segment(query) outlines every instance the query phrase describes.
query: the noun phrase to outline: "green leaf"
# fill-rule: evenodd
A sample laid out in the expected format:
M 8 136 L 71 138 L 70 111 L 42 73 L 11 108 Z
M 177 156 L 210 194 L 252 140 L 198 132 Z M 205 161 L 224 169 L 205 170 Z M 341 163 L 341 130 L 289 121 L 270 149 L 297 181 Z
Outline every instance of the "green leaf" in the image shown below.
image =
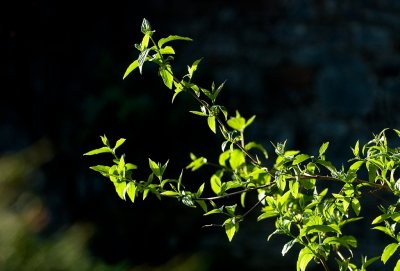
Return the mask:
M 168 64 L 164 65 L 166 66 L 160 67 L 159 73 L 162 78 L 165 85 L 170 89 L 172 89 L 174 79 L 173 78 L 173 74 L 171 68 L 172 67 Z
M 238 228 L 237 223 L 235 223 L 235 218 L 229 218 L 224 222 L 225 230 L 227 236 L 230 242 L 232 240 Z
M 136 186 L 133 182 L 129 182 L 125 190 L 132 202 L 133 204 L 135 199 L 136 193 Z
M 123 144 L 126 140 L 125 138 L 121 138 L 118 140 L 117 141 L 113 149 L 114 153 L 116 149 Z
M 309 155 L 305 154 L 300 154 L 296 155 L 296 156 L 292 163 L 294 165 L 296 165 L 305 161 L 308 159 L 309 159 Z
M 229 215 L 234 216 L 235 214 L 235 210 L 237 206 L 237 204 L 233 204 L 235 205 L 225 206 L 225 208 L 227 211 Z
M 355 162 L 351 165 L 349 169 L 354 172 L 358 171 L 358 170 L 364 163 L 364 161 L 357 161 Z
M 95 149 L 85 153 L 85 154 L 82 155 L 94 155 L 102 153 L 112 153 L 112 150 L 108 147 L 100 147 L 102 148 Z
M 323 156 L 325 153 L 329 145 L 329 142 L 324 142 L 326 143 L 323 143 L 319 149 L 319 157 L 323 157 Z
M 357 198 L 353 198 L 351 202 L 352 208 L 356 215 L 358 216 L 360 214 L 361 206 L 361 205 L 358 199 Z
M 381 231 L 386 234 L 392 237 L 394 237 L 394 235 L 392 231 L 388 228 L 383 226 L 377 226 L 372 228 L 380 231 Z
M 237 116 L 235 117 L 231 117 L 227 122 L 228 125 L 232 128 L 238 131 L 242 131 L 241 132 L 245 129 L 246 122 L 244 118 L 240 116 L 240 115 L 237 111 Z
M 161 173 L 160 165 L 155 162 L 149 158 L 149 164 L 150 168 L 156 177 L 160 178 L 162 174 Z
M 124 192 L 126 192 L 125 187 L 126 189 L 126 182 L 114 182 L 114 184 L 116 191 L 118 195 L 121 199 L 125 200 L 125 196 Z
M 399 259 L 396 264 L 395 269 L 394 267 L 394 271 L 400 271 L 400 259 Z
M 356 246 L 357 248 L 357 240 L 355 237 L 351 236 L 344 236 L 340 237 L 329 237 L 325 238 L 323 242 L 324 244 L 341 245 L 349 249 L 351 247 L 355 248 Z
M 292 248 L 295 243 L 297 243 L 297 240 L 295 239 L 292 240 L 286 243 L 283 247 L 282 252 L 281 250 L 282 256 L 286 256 L 284 255 Z
M 109 171 L 110 167 L 109 166 L 99 165 L 95 165 L 97 166 L 93 166 L 89 168 L 100 173 L 104 176 L 108 176 L 109 175 Z
M 359 145 L 359 140 L 357 140 L 357 141 L 354 148 L 352 148 L 353 153 L 355 157 L 359 157 L 359 148 L 360 150 Z
M 188 74 L 190 79 L 191 79 L 195 71 L 197 70 L 198 66 L 202 59 L 197 59 L 199 60 L 194 61 L 192 65 L 189 67 L 188 68 Z
M 198 169 L 203 166 L 203 165 L 207 163 L 207 159 L 203 157 L 198 157 L 200 158 L 194 158 L 194 159 L 187 167 L 186 165 L 186 169 L 192 169 L 190 170 L 194 171 Z
M 141 25 L 141 32 L 146 35 L 147 34 L 152 32 L 150 24 L 148 20 L 144 18 Z
M 207 212 L 207 205 L 204 200 L 196 200 L 196 203 L 201 207 L 204 212 Z
M 375 224 L 380 223 L 385 220 L 389 217 L 391 216 L 387 214 L 383 214 L 378 216 L 371 222 L 371 224 Z
M 175 191 L 164 191 L 160 194 L 162 195 L 171 197 L 175 197 L 180 195 L 181 194 Z
M 226 165 L 226 161 L 229 159 L 230 155 L 230 150 L 229 150 L 222 152 L 219 156 L 219 163 L 220 165 L 225 167 Z
M 139 66 L 139 62 L 140 61 L 136 60 L 134 61 L 129 65 L 124 74 L 123 79 L 124 79 L 133 71 Z
M 117 170 L 120 175 L 123 171 L 124 173 L 125 167 L 125 163 L 124 156 L 123 154 L 119 160 L 119 161 L 118 165 Z
M 205 183 L 202 183 L 202 184 L 198 189 L 196 193 L 196 196 L 199 197 L 202 195 L 205 185 Z
M 297 271 L 305 271 L 307 266 L 314 256 L 312 252 L 308 247 L 303 247 L 305 248 L 301 249 L 298 257 L 297 264 Z
M 391 243 L 385 247 L 381 256 L 381 261 L 385 264 L 391 256 L 395 253 L 399 246 L 399 244 L 397 243 Z
M 143 65 L 147 58 L 148 54 L 149 53 L 151 49 L 149 48 L 144 50 L 140 53 L 140 54 L 138 58 L 138 65 L 140 74 L 142 74 L 142 69 Z
M 215 116 L 209 116 L 207 119 L 208 125 L 211 130 L 215 133 L 216 133 L 216 121 Z
M 221 186 L 222 186 L 221 182 L 220 177 L 214 174 L 214 175 L 211 176 L 210 183 L 212 189 L 214 193 L 218 195 L 221 191 Z
M 140 45 L 140 51 L 142 51 L 146 49 L 147 49 L 150 38 L 150 35 L 146 34 L 143 37 L 142 41 Z
M 168 54 L 175 54 L 175 53 L 174 49 L 170 46 L 166 46 L 166 47 L 160 49 L 159 53 L 163 55 Z
M 125 167 L 127 171 L 128 170 L 137 169 L 137 166 L 131 163 L 126 163 Z
M 272 209 L 271 209 L 269 210 L 264 211 L 261 215 L 258 216 L 257 221 L 262 221 L 260 220 L 266 219 L 272 217 L 274 217 L 278 215 L 279 214 Z
M 216 208 L 211 210 L 204 214 L 204 216 L 207 216 L 212 214 L 216 214 L 223 213 L 222 209 L 221 211 L 222 207 L 220 208 Z
M 327 169 L 333 174 L 335 174 L 337 171 L 333 164 L 331 162 L 319 159 L 316 162 L 321 165 L 325 167 Z
M 232 150 L 230 153 L 229 163 L 232 169 L 237 169 L 246 162 L 245 159 L 245 154 L 241 151 L 237 149 Z
M 158 42 L 158 47 L 160 48 L 164 47 L 162 46 L 168 42 L 176 40 L 191 41 L 193 40 L 191 38 L 175 35 L 171 35 L 165 38 L 161 38 Z
M 311 225 L 313 226 L 308 226 L 306 227 L 306 231 L 307 235 L 309 233 L 320 232 L 324 233 L 329 232 L 334 232 L 340 234 L 341 234 L 340 229 L 340 228 L 335 225 Z
M 109 142 L 106 136 L 104 135 L 105 136 L 100 136 L 101 139 L 104 145 L 109 147 Z

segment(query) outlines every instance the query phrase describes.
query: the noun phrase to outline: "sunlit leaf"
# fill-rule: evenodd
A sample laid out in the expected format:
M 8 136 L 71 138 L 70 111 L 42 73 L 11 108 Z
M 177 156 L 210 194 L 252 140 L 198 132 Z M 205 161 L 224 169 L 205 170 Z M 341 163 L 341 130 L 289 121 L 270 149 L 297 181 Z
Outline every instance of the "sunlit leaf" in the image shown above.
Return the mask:
M 229 163 L 232 169 L 236 169 L 238 168 L 246 162 L 245 159 L 245 154 L 241 151 L 237 149 L 232 150 L 230 153 Z
M 329 142 L 324 142 L 326 143 L 323 143 L 319 149 L 319 157 L 323 157 L 323 156 L 325 153 L 329 145 Z
M 209 128 L 211 129 L 213 133 L 216 133 L 216 121 L 215 116 L 208 116 L 207 121 Z
M 94 155 L 102 153 L 112 153 L 112 150 L 108 147 L 100 147 L 102 148 L 95 149 L 88 152 L 84 153 L 84 155 Z
M 301 249 L 298 257 L 297 264 L 297 271 L 305 271 L 307 266 L 312 259 L 313 259 L 314 255 L 311 250 L 307 247 L 303 247 L 305 248 Z
M 144 50 L 140 53 L 140 54 L 138 58 L 138 66 L 140 74 L 142 74 L 142 69 L 143 65 L 146 60 L 149 53 L 151 49 L 149 48 Z
M 164 65 L 166 66 L 160 67 L 159 73 L 162 78 L 164 83 L 169 89 L 172 89 L 173 83 L 173 74 L 171 68 L 172 67 L 168 64 Z
M 171 35 L 165 38 L 161 38 L 158 42 L 158 44 L 157 42 L 159 48 L 162 48 L 164 44 L 166 44 L 168 42 L 176 40 L 191 41 L 193 40 L 190 38 L 177 35 Z
M 124 79 L 133 71 L 139 66 L 139 62 L 140 61 L 136 60 L 134 61 L 129 65 L 124 74 L 123 79 Z
M 399 246 L 399 244 L 397 243 L 391 243 L 385 247 L 381 256 L 381 261 L 385 264 L 391 256 L 395 253 Z
M 222 186 L 221 182 L 220 177 L 214 174 L 214 175 L 211 176 L 210 183 L 212 189 L 214 193 L 218 195 L 221 191 L 221 184 Z
M 295 243 L 297 243 L 297 240 L 295 239 L 292 240 L 286 243 L 283 247 L 282 252 L 281 250 L 282 256 L 286 256 L 284 255 L 292 248 Z

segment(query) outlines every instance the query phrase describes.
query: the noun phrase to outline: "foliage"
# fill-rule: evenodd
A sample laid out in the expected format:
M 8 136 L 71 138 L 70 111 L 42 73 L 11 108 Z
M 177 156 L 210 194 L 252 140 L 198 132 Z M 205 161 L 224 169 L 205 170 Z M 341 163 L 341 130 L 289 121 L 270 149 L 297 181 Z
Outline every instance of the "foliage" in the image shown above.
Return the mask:
M 237 111 L 231 116 L 225 107 L 217 102 L 225 82 L 217 85 L 213 82 L 209 88 L 200 86 L 194 82 L 194 75 L 202 59 L 196 60 L 187 67 L 187 73 L 179 79 L 173 72 L 172 65 L 174 49 L 169 45 L 171 41 L 191 41 L 190 38 L 174 35 L 156 41 L 150 23 L 144 18 L 141 28 L 143 35 L 142 43 L 134 45 L 140 54 L 125 71 L 124 78 L 137 69 L 142 73 L 145 62 L 151 62 L 158 66 L 158 72 L 166 87 L 173 91 L 172 103 L 179 93 L 188 93 L 199 103 L 199 110 L 189 111 L 206 119 L 209 129 L 215 134 L 220 133 L 223 137 L 218 163 L 211 163 L 205 158 L 190 154 L 191 160 L 185 169 L 195 171 L 207 165 L 217 169 L 209 178 L 210 191 L 213 195 L 204 195 L 206 182 L 193 191 L 186 189 L 183 183 L 183 172 L 176 178 L 168 178 L 164 175 L 169 161 L 162 163 L 148 159 L 150 171 L 147 179 L 139 180 L 134 177 L 135 165 L 127 162 L 124 154 L 118 155 L 116 151 L 126 140 L 122 138 L 111 144 L 106 136 L 101 136 L 102 147 L 88 152 L 83 155 L 94 155 L 107 152 L 113 156 L 113 165 L 99 165 L 90 167 L 112 181 L 119 197 L 125 201 L 128 197 L 133 203 L 139 195 L 145 200 L 149 193 L 160 199 L 165 197 L 174 198 L 188 207 L 201 207 L 205 216 L 216 215 L 222 217 L 221 223 L 212 225 L 223 227 L 230 242 L 239 230 L 239 226 L 249 213 L 259 209 L 258 221 L 265 220 L 274 220 L 276 230 L 269 234 L 267 240 L 276 235 L 284 235 L 290 239 L 282 246 L 282 255 L 286 255 L 294 245 L 300 248 L 296 265 L 296 271 L 304 271 L 312 260 L 327 270 L 366 270 L 372 263 L 384 265 L 390 261 L 396 270 L 400 270 L 399 250 L 400 234 L 397 225 L 400 221 L 399 201 L 400 193 L 400 181 L 398 170 L 400 163 L 400 148 L 395 148 L 389 145 L 389 134 L 400 138 L 400 130 L 392 129 L 385 129 L 373 135 L 371 140 L 363 144 L 358 140 L 351 149 L 354 156 L 338 168 L 326 156 L 329 142 L 323 143 L 316 154 L 307 154 L 297 150 L 287 149 L 286 142 L 271 143 L 275 152 L 271 158 L 264 145 L 254 142 L 246 142 L 245 131 L 255 121 L 255 116 L 246 118 Z M 357 237 L 346 232 L 345 225 L 359 223 L 366 219 L 373 229 L 389 237 L 390 241 L 382 250 L 382 255 L 363 255 L 359 261 L 352 252 L 359 247 Z M 389 194 L 385 203 L 378 206 L 379 215 L 362 217 L 362 201 L 367 194 L 372 194 L 382 192 Z M 249 200 L 247 195 L 256 195 L 257 200 L 248 207 Z M 224 200 L 238 196 L 235 204 L 229 204 Z

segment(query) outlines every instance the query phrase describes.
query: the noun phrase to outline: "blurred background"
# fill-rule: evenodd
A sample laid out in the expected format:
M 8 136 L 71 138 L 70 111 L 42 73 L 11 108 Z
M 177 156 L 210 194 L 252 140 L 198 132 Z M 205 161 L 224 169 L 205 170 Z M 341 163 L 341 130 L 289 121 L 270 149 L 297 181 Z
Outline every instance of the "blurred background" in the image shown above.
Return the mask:
M 163 86 L 154 66 L 145 66 L 142 77 L 136 72 L 122 80 L 126 68 L 138 56 L 133 44 L 141 42 L 140 26 L 143 18 L 149 19 L 157 39 L 172 34 L 192 37 L 194 42 L 175 42 L 176 58 L 174 62 L 176 73 L 184 74 L 188 64 L 204 56 L 196 76 L 200 85 L 207 87 L 227 80 L 219 103 L 226 105 L 231 116 L 238 109 L 246 119 L 256 114 L 255 124 L 248 130 L 248 138 L 270 147 L 270 142 L 287 141 L 287 146 L 313 155 L 324 141 L 331 141 L 327 156 L 339 166 L 352 156 L 350 148 L 358 139 L 364 143 L 383 128 L 400 128 L 400 35 L 400 2 L 395 0 L 377 1 L 292 0 L 250 1 L 165 1 L 159 0 L 102 2 L 66 1 L 9 1 L 1 4 L 0 43 L 1 68 L 0 129 L 0 270 L 189 270 L 198 271 L 227 269 L 244 270 L 295 270 L 295 249 L 283 258 L 280 251 L 286 240 L 278 238 L 266 239 L 273 229 L 272 221 L 256 223 L 257 212 L 248 218 L 230 244 L 221 228 L 201 228 L 210 221 L 200 211 L 184 207 L 172 200 L 159 201 L 153 198 L 133 204 L 119 199 L 111 182 L 90 170 L 89 166 L 109 161 L 108 157 L 83 157 L 82 153 L 100 146 L 100 135 L 105 134 L 113 142 L 122 136 L 128 140 L 120 149 L 127 154 L 127 160 L 139 166 L 138 179 L 147 177 L 147 158 L 162 162 L 170 159 L 167 175 L 175 178 L 190 161 L 189 152 L 217 161 L 221 140 L 209 131 L 203 119 L 187 112 L 198 108 L 190 96 L 181 95 L 171 104 L 171 92 Z M 357 230 L 364 255 L 374 256 L 382 250 L 378 245 L 383 235 L 371 233 L 368 226 Z M 184 171 L 185 181 L 196 185 L 208 180 L 207 172 L 195 174 Z

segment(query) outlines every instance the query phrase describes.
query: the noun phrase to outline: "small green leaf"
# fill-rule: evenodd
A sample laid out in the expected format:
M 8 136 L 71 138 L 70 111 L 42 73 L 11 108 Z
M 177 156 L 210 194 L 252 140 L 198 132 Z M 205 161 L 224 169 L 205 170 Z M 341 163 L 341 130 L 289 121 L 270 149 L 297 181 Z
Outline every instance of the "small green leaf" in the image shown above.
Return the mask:
M 126 140 L 125 138 L 121 138 L 118 140 L 117 141 L 113 149 L 114 153 L 116 149 L 123 144 Z
M 142 74 L 142 68 L 144 63 L 147 59 L 147 57 L 151 49 L 149 48 L 144 50 L 140 53 L 140 54 L 138 58 L 138 65 L 140 74 Z
M 235 222 L 235 218 L 229 218 L 224 222 L 225 230 L 227 236 L 230 242 L 232 240 L 237 230 L 237 227 Z
M 180 195 L 181 194 L 175 191 L 164 191 L 160 194 L 162 195 L 171 197 L 175 197 Z
M 395 267 L 393 271 L 400 271 L 400 258 L 397 262 Z
M 375 224 L 379 223 L 383 221 L 389 217 L 391 216 L 387 214 L 383 214 L 378 216 L 371 222 L 371 224 Z
M 98 165 L 94 166 L 93 166 L 89 168 L 100 173 L 104 176 L 108 176 L 109 175 L 109 171 L 110 167 L 109 166 Z
M 101 139 L 104 145 L 109 147 L 109 142 L 106 136 L 104 135 L 105 136 L 100 136 Z
M 176 40 L 191 41 L 193 40 L 191 38 L 175 35 L 171 35 L 165 38 L 161 38 L 158 42 L 158 47 L 160 48 L 164 47 L 162 46 L 168 42 Z
M 295 243 L 297 243 L 297 240 L 295 239 L 292 240 L 286 243 L 283 247 L 282 252 L 281 250 L 282 256 L 286 256 L 284 255 L 292 248 Z
M 354 172 L 358 171 L 358 170 L 364 163 L 364 161 L 358 161 L 354 162 L 350 167 L 349 170 Z
M 126 182 L 114 182 L 114 184 L 116 191 L 118 195 L 121 199 L 125 200 L 125 194 L 123 194 L 127 191 L 125 189 L 126 187 Z
M 329 145 L 329 142 L 324 142 L 326 143 L 323 143 L 319 149 L 319 157 L 323 157 L 323 156 L 325 153 Z
M 359 157 L 359 148 L 360 150 L 359 145 L 359 141 L 358 139 L 354 147 L 355 148 L 352 148 L 353 153 L 355 157 Z
M 309 160 L 309 155 L 305 154 L 298 154 L 293 161 L 292 164 L 295 165 L 299 164 L 307 160 L 308 158 Z
M 202 59 L 197 59 L 199 60 L 194 61 L 192 65 L 189 67 L 188 68 L 188 74 L 190 79 L 191 79 L 195 71 L 197 70 L 198 66 Z
M 388 228 L 383 226 L 377 226 L 372 228 L 380 231 L 381 231 L 386 234 L 392 237 L 394 237 L 394 233 Z
M 210 183 L 212 189 L 214 193 L 218 195 L 221 191 L 221 184 L 222 186 L 221 182 L 220 177 L 214 174 L 214 175 L 211 176 Z
M 297 264 L 297 271 L 305 271 L 307 266 L 314 256 L 312 252 L 308 247 L 304 247 L 300 252 L 298 257 Z
M 355 237 L 351 236 L 344 236 L 340 237 L 329 237 L 325 238 L 323 242 L 324 244 L 341 245 L 349 249 L 351 247 L 355 248 L 356 246 L 357 248 L 357 240 Z
M 399 246 L 399 244 L 397 243 L 391 243 L 385 247 L 381 256 L 381 261 L 385 264 L 391 256 L 395 253 Z
M 136 60 L 134 61 L 129 65 L 124 74 L 123 79 L 124 79 L 133 71 L 139 66 L 139 62 L 140 61 Z
M 175 54 L 175 53 L 174 49 L 170 46 L 166 46 L 166 47 L 160 49 L 160 51 L 159 52 L 163 55 L 168 54 L 172 55 L 170 54 Z
M 340 234 L 341 234 L 340 229 L 340 228 L 335 225 L 331 224 L 333 225 L 316 225 L 308 226 L 306 227 L 306 231 L 307 235 L 309 233 L 320 232 L 324 233 L 329 232 L 334 232 Z
M 209 116 L 207 114 L 199 111 L 189 111 L 190 113 L 201 116 Z
M 361 206 L 361 205 L 358 199 L 357 198 L 353 198 L 351 202 L 352 208 L 356 215 L 358 216 L 360 214 Z
M 156 177 L 160 178 L 162 174 L 161 173 L 160 165 L 155 162 L 149 158 L 149 164 L 150 168 Z
M 150 24 L 148 20 L 144 18 L 141 25 L 141 32 L 146 35 L 147 34 L 151 32 L 152 32 Z
M 140 51 L 142 51 L 146 49 L 147 49 L 150 37 L 151 36 L 147 34 L 146 33 L 143 37 L 142 41 L 140 45 Z
M 207 119 L 208 125 L 211 130 L 215 133 L 216 133 L 216 121 L 215 116 L 209 116 Z
M 207 206 L 204 200 L 196 200 L 196 203 L 201 207 L 204 212 L 207 212 Z
M 219 94 L 222 89 L 223 88 L 226 81 L 225 81 L 219 85 L 217 89 L 213 92 L 211 99 L 214 104 L 215 102 L 215 101 Z
M 168 64 L 167 63 L 164 67 L 160 67 L 159 73 L 162 78 L 165 85 L 170 89 L 172 89 L 173 83 L 173 74 L 171 68 L 172 67 Z
M 237 111 L 237 116 L 235 117 L 230 118 L 227 122 L 228 125 L 232 128 L 238 131 L 240 131 L 242 132 L 245 128 L 246 123 L 244 118 L 240 116 L 240 115 Z
M 95 149 L 85 153 L 84 155 L 94 155 L 102 153 L 112 153 L 112 150 L 108 147 L 100 147 L 102 148 Z
M 132 202 L 133 203 L 135 199 L 136 193 L 136 186 L 133 182 L 129 182 L 126 189 L 126 193 L 127 193 Z
M 207 163 L 207 159 L 203 157 L 198 157 L 200 158 L 194 158 L 194 159 L 187 167 L 186 165 L 186 169 L 192 169 L 190 170 L 194 171 L 198 169 L 203 166 L 203 165 Z
M 230 153 L 229 163 L 232 169 L 237 169 L 246 162 L 245 158 L 245 154 L 241 151 L 237 149 L 232 150 Z
M 258 216 L 257 221 L 261 221 L 261 220 L 277 216 L 279 214 L 271 208 L 272 209 L 264 211 L 261 215 Z
M 220 208 L 216 208 L 211 210 L 204 214 L 204 216 L 207 216 L 212 214 L 216 214 L 223 213 L 222 209 L 221 211 L 222 207 Z

